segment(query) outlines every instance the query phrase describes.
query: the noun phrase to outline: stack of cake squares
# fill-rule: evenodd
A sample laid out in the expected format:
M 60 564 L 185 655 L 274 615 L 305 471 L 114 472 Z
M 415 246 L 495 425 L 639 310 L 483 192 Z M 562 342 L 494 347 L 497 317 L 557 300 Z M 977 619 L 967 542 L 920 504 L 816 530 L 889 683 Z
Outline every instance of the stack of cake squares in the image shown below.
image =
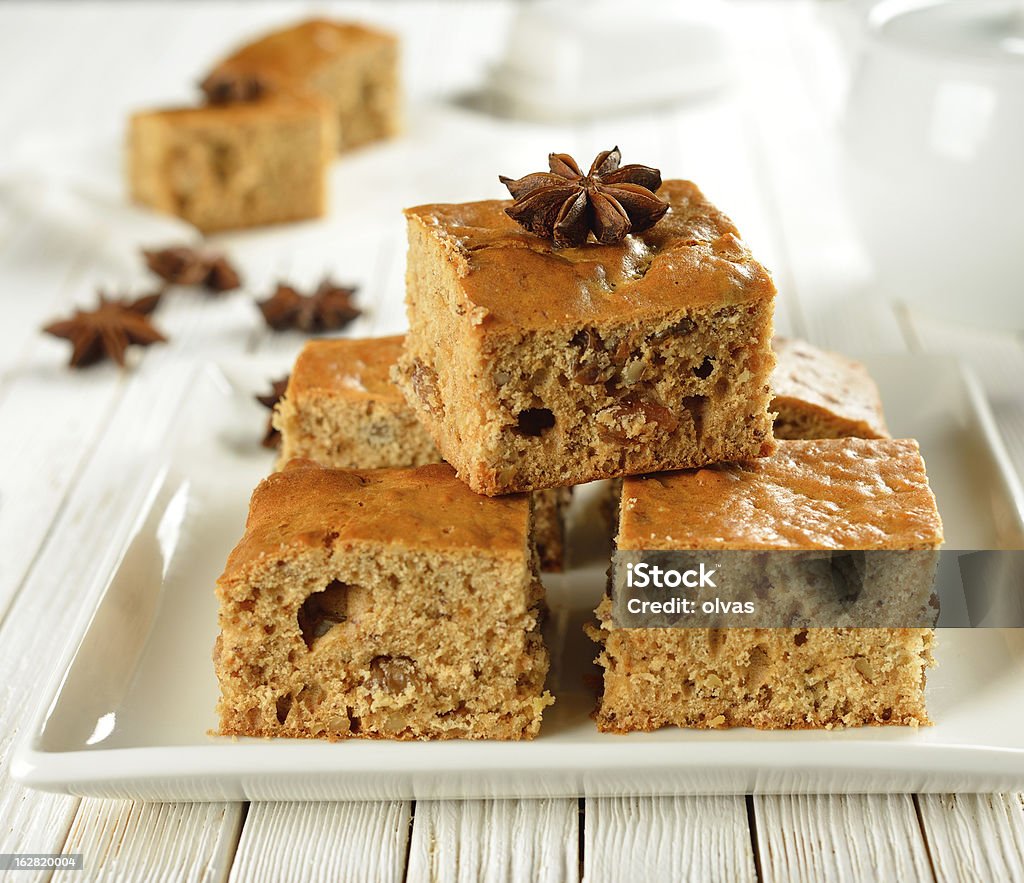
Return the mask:
M 357 23 L 313 19 L 268 34 L 242 46 L 214 66 L 202 80 L 203 104 L 137 112 L 129 121 L 126 157 L 127 186 L 133 200 L 160 212 L 181 217 L 204 233 L 320 217 L 327 212 L 328 171 L 336 154 L 393 136 L 399 129 L 400 105 L 397 38 L 392 34 Z
M 218 584 L 221 632 L 214 655 L 221 686 L 220 727 L 222 734 L 335 738 L 532 738 L 551 699 L 544 685 L 549 659 L 539 630 L 546 610 L 539 571 L 562 566 L 562 520 L 571 486 L 599 479 L 618 479 L 617 545 L 623 551 L 933 549 L 941 543 L 941 525 L 915 441 L 889 439 L 875 386 L 860 364 L 796 341 L 773 340 L 774 284 L 729 221 L 692 183 L 670 179 L 657 192 L 670 208 L 660 222 L 619 242 L 560 248 L 518 227 L 505 212 L 509 201 L 425 205 L 408 210 L 407 335 L 377 340 L 313 340 L 302 350 L 273 419 L 283 438 L 278 469 L 255 490 L 246 531 Z M 931 663 L 931 629 L 621 628 L 613 622 L 606 598 L 589 633 L 600 645 L 603 686 L 595 717 L 601 731 L 626 732 L 667 726 L 793 728 L 925 723 L 924 672 Z

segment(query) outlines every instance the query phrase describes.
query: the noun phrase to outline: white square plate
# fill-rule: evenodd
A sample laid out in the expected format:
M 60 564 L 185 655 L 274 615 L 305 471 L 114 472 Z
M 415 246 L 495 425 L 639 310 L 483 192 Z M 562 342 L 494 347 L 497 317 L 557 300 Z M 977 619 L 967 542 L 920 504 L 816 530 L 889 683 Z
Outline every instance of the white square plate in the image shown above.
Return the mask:
M 928 679 L 929 708 L 936 725 L 919 729 L 892 727 L 826 732 L 692 731 L 674 729 L 624 736 L 599 734 L 589 716 L 594 697 L 583 684 L 596 649 L 580 632 L 603 589 L 607 554 L 593 528 L 596 494 L 585 488 L 574 504 L 577 563 L 564 575 L 545 578 L 553 613 L 547 635 L 553 658 L 550 686 L 558 701 L 547 713 L 539 739 L 524 743 L 259 740 L 211 737 L 217 688 L 210 656 L 216 632 L 215 580 L 243 527 L 250 491 L 271 466 L 272 455 L 257 445 L 267 415 L 251 399 L 282 366 L 253 362 L 201 366 L 163 462 L 155 464 L 154 482 L 112 573 L 97 574 L 91 616 L 81 623 L 81 639 L 63 662 L 13 761 L 14 777 L 29 786 L 81 795 L 161 800 L 466 798 L 736 792 L 1021 790 L 1024 786 L 1024 630 L 943 630 L 938 651 L 940 666 Z M 920 439 L 951 548 L 1024 548 L 1022 494 L 978 386 L 955 362 L 943 359 L 904 356 L 868 360 L 882 390 L 892 432 Z

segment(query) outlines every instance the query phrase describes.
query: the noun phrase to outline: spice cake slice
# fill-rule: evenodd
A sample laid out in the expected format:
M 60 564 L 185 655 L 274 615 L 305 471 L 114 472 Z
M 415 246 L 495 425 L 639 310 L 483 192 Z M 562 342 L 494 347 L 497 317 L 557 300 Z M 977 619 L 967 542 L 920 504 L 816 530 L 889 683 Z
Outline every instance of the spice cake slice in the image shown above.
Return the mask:
M 933 630 L 925 628 L 727 628 L 621 628 L 613 621 L 611 600 L 606 597 L 597 610 L 599 625 L 589 633 L 602 647 L 598 660 L 603 669 L 603 690 L 595 717 L 601 731 L 626 732 L 675 725 L 686 727 L 826 728 L 872 724 L 928 724 L 925 700 L 925 672 L 932 664 Z M 619 550 L 934 550 L 942 543 L 942 526 L 916 441 L 847 439 L 780 442 L 773 456 L 754 461 L 624 480 L 617 543 Z M 920 554 L 891 566 L 909 568 L 913 579 L 920 578 Z
M 220 632 L 213 654 L 220 686 L 219 731 L 222 735 L 324 738 L 451 739 L 522 739 L 536 736 L 544 708 L 553 701 L 544 688 L 549 658 L 538 627 L 544 598 L 529 540 L 530 500 L 521 494 L 495 501 L 472 494 L 445 463 L 410 469 L 363 471 L 330 470 L 304 460 L 264 479 L 253 494 L 245 534 L 231 554 L 217 585 Z
M 216 65 L 203 80 L 202 87 L 209 100 L 215 103 L 243 100 L 254 94 L 272 94 L 288 96 L 315 96 L 329 105 L 339 132 L 338 149 L 345 150 L 397 134 L 400 127 L 399 41 L 393 34 L 363 24 L 315 18 L 265 35 L 241 47 Z
M 771 377 L 772 399 L 771 410 L 775 412 L 774 435 L 778 439 L 837 438 L 843 437 L 888 438 L 889 434 L 885 421 L 878 388 L 863 364 L 838 353 L 822 350 L 802 340 L 776 337 L 773 343 L 777 361 Z
M 736 227 L 688 181 L 662 183 L 657 195 L 669 208 L 656 225 L 612 243 L 588 242 L 578 247 L 560 247 L 519 227 L 506 213 L 510 200 L 428 205 L 408 209 L 409 249 L 406 302 L 410 328 L 396 374 L 398 384 L 445 458 L 476 492 L 491 495 L 767 455 L 773 448 L 769 377 L 775 360 L 771 348 L 774 284 L 737 235 Z
M 128 186 L 133 201 L 161 212 L 182 218 L 205 233 L 320 217 L 327 211 L 327 176 L 336 141 L 336 126 L 324 103 L 313 100 L 267 98 L 256 102 L 218 106 L 153 110 L 133 114 L 129 124 L 127 151 Z
M 433 441 L 389 376 L 400 354 L 404 339 L 403 335 L 363 339 L 323 339 L 307 341 L 295 362 L 286 390 L 272 417 L 274 427 L 281 432 L 281 465 L 295 458 L 306 458 L 333 468 L 363 469 L 416 466 L 441 461 Z M 564 518 L 570 499 L 569 489 L 557 488 L 534 492 L 534 535 L 543 570 L 561 571 L 564 557 Z

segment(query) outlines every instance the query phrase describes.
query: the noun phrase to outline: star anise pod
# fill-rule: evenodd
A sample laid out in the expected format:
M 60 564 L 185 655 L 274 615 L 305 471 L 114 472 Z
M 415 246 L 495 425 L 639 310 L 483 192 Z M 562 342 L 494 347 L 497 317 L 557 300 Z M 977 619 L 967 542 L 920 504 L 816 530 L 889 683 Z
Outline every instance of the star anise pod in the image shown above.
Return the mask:
M 357 288 L 340 286 L 325 278 L 312 295 L 302 295 L 291 285 L 279 283 L 270 299 L 257 303 L 268 325 L 275 330 L 296 329 L 309 333 L 337 330 L 345 327 L 362 313 L 351 301 Z
M 143 255 L 149 269 L 170 284 L 184 286 L 201 285 L 212 291 L 220 293 L 238 288 L 240 284 L 239 274 L 223 254 L 206 252 L 186 246 L 176 246 L 157 250 L 143 250 Z
M 214 292 L 221 293 L 239 288 L 241 284 L 240 276 L 236 269 L 224 255 L 214 255 L 209 260 L 208 272 L 205 281 L 205 286 Z
M 109 357 L 123 367 L 127 347 L 133 344 L 143 346 L 168 340 L 151 323 L 148 317 L 158 304 L 161 293 L 149 295 L 136 299 L 113 299 L 100 291 L 97 307 L 92 310 L 76 310 L 71 318 L 53 322 L 42 328 L 45 333 L 71 341 L 73 347 L 69 365 L 74 368 L 85 367 Z
M 268 86 L 265 80 L 257 74 L 219 70 L 215 70 L 199 83 L 208 103 L 218 105 L 257 101 L 267 93 Z
M 557 247 L 579 247 L 586 243 L 591 233 L 601 245 L 620 241 L 629 233 L 650 229 L 666 212 L 669 206 L 654 194 L 661 185 L 661 175 L 657 169 L 635 164 L 620 167 L 621 157 L 619 148 L 598 154 L 585 176 L 571 155 L 553 153 L 549 155 L 549 172 L 537 172 L 515 180 L 501 175 L 498 179 L 507 187 L 515 202 L 505 212 L 516 222 L 532 233 L 552 240 Z
M 271 382 L 271 393 L 256 396 L 256 401 L 272 411 L 285 392 L 289 381 L 289 374 L 282 378 Z M 266 432 L 261 443 L 265 448 L 277 448 L 280 444 L 280 432 L 272 425 L 272 415 L 268 419 Z

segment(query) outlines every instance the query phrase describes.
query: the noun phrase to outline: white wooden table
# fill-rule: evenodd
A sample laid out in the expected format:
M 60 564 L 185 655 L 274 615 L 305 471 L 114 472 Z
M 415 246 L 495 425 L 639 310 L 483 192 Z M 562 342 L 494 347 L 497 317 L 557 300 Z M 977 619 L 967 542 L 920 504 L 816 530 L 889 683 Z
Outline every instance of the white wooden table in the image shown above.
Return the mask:
M 553 149 L 572 151 L 582 162 L 617 141 L 627 157 L 694 179 L 733 216 L 779 282 L 779 328 L 846 351 L 939 350 L 957 352 L 972 361 L 986 385 L 1017 468 L 1024 469 L 1024 402 L 1018 397 L 1024 359 L 1021 336 L 952 328 L 883 303 L 869 291 L 869 269 L 843 210 L 836 170 L 835 116 L 844 72 L 821 7 L 807 2 L 733 4 L 740 74 L 735 88 L 719 99 L 677 109 L 584 125 L 543 127 L 492 120 L 455 100 L 472 90 L 501 49 L 512 6 L 465 2 L 339 3 L 337 12 L 383 22 L 403 33 L 409 101 L 408 137 L 338 162 L 334 178 L 336 208 L 330 222 L 218 239 L 245 268 L 248 291 L 217 300 L 186 293 L 169 298 L 156 317 L 173 342 L 148 350 L 128 373 L 103 366 L 73 375 L 64 369 L 67 347 L 36 332 L 43 322 L 90 300 L 97 283 L 139 290 L 147 283 L 137 259 L 138 242 L 175 228 L 110 220 L 117 198 L 94 217 L 87 208 L 103 202 L 117 162 L 116 139 L 129 108 L 188 99 L 203 67 L 233 40 L 330 4 L 6 3 L 0 7 L 0 506 L 0 852 L 83 852 L 92 878 L 230 880 L 535 880 L 981 880 L 1024 879 L 1024 809 L 1021 795 L 765 796 L 338 804 L 138 804 L 56 796 L 26 791 L 6 779 L 11 747 L 80 607 L 80 590 L 113 521 L 136 492 L 118 468 L 126 456 L 158 445 L 191 362 L 246 353 L 293 355 L 302 339 L 265 332 L 251 303 L 279 274 L 310 282 L 327 269 L 360 284 L 368 314 L 351 329 L 356 335 L 400 331 L 404 249 L 398 208 L 416 202 L 499 196 L 496 174 L 530 172 Z M 71 199 L 51 180 L 62 175 L 87 196 Z

